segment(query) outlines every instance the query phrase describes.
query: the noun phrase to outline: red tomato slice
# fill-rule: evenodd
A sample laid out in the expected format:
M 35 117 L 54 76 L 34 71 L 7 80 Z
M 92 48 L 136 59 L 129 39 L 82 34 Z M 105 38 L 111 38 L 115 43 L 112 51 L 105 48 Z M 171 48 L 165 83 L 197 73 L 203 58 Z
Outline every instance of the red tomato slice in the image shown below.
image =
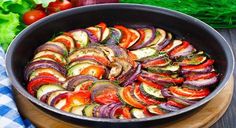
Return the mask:
M 81 86 L 80 90 L 89 90 L 89 88 L 93 83 L 95 81 L 86 81 L 82 83 L 81 82 Z
M 49 76 L 54 77 L 54 75 L 50 73 L 46 72 L 42 72 L 37 75 L 39 76 Z
M 137 80 L 145 83 L 153 87 L 158 89 L 162 89 L 163 87 L 164 86 L 154 83 L 151 81 L 147 79 L 146 79 L 139 75 L 137 78 Z
M 182 69 L 188 69 L 189 70 L 194 69 L 198 69 L 206 67 L 211 65 L 215 62 L 213 61 L 215 60 L 209 59 L 207 61 L 199 65 L 193 66 L 182 66 Z
M 131 88 L 131 86 L 127 86 L 125 87 L 124 88 L 123 95 L 125 99 L 125 101 L 127 101 L 129 105 L 130 105 L 137 108 L 142 108 L 146 107 L 144 106 L 133 98 L 131 95 L 132 86 Z
M 145 33 L 143 29 L 139 29 L 137 30 L 140 34 L 140 39 L 137 41 L 139 42 L 137 42 L 132 46 L 131 45 L 131 49 L 133 47 L 137 47 L 138 45 L 142 44 L 143 41 L 145 37 Z
M 107 27 L 107 26 L 104 22 L 100 22 L 97 26 L 101 28 L 102 30 L 103 33 Z
M 66 65 L 66 64 L 59 59 L 54 56 L 55 55 L 51 55 L 47 54 L 49 55 L 43 55 L 39 57 L 41 58 L 42 57 L 49 58 L 55 60 L 55 61 L 63 66 Z
M 173 56 L 177 53 L 186 48 L 190 45 L 187 41 L 183 41 L 182 45 L 179 46 L 175 48 L 169 53 L 171 57 L 172 56 Z
M 91 98 L 90 100 L 91 95 L 90 91 L 86 91 L 85 90 L 81 91 L 73 92 L 69 94 L 68 95 L 66 98 L 66 105 L 61 108 L 63 110 L 68 112 L 69 110 L 70 112 L 71 107 L 79 105 L 82 105 L 87 104 L 91 102 Z
M 148 105 L 156 104 L 160 104 L 160 101 L 155 100 L 146 96 L 141 93 L 140 89 L 139 85 L 140 87 L 140 83 L 135 83 L 134 92 L 136 95 L 136 97 L 137 95 L 139 99 L 143 101 L 142 102 Z
M 28 83 L 27 88 L 28 92 L 32 95 L 35 96 L 36 92 L 40 86 L 47 84 L 60 84 L 59 80 L 55 77 L 53 76 L 39 76 L 33 79 Z
M 95 102 L 102 104 L 116 103 L 120 102 L 120 101 L 117 95 L 117 91 L 115 90 L 110 89 L 108 88 L 109 89 L 104 89 L 100 95 L 96 96 L 94 100 L 95 100 Z
M 145 116 L 150 117 L 155 115 L 151 113 L 147 110 L 146 106 L 144 109 L 143 107 L 143 112 Z
M 123 107 L 122 111 L 122 115 L 123 115 L 125 119 L 131 119 L 132 117 L 130 112 L 130 108 L 128 107 Z
M 71 42 L 68 40 L 62 37 L 55 39 L 52 41 L 59 42 L 60 42 L 64 44 L 68 50 L 71 49 L 72 45 L 71 47 Z
M 102 77 L 105 73 L 105 69 L 102 67 L 97 65 L 94 65 L 90 66 L 82 70 L 80 74 L 83 75 L 90 75 L 95 77 L 99 79 L 103 78 Z
M 172 94 L 175 94 L 186 97 L 203 97 L 209 95 L 210 91 L 208 88 L 198 90 L 194 90 L 186 88 L 183 88 L 175 86 L 171 86 L 169 89 Z
M 129 57 L 130 58 L 133 60 L 137 60 L 137 56 L 129 51 L 127 52 Z
M 155 60 L 148 62 L 144 64 L 141 65 L 146 68 L 149 67 L 162 65 L 167 63 L 168 60 L 162 59 L 159 59 Z
M 160 50 L 162 51 L 166 51 L 172 47 L 174 43 L 172 42 L 174 41 L 170 42 L 167 46 Z
M 183 108 L 187 107 L 183 105 L 171 100 L 168 100 L 167 103 L 168 104 L 172 106 L 178 107 L 179 108 Z
M 167 113 L 160 108 L 158 107 L 155 108 L 153 108 L 153 112 L 154 110 L 156 114 L 161 115 L 165 114 Z
M 187 76 L 186 79 L 187 80 L 191 81 L 196 80 L 203 79 L 207 79 L 217 76 L 218 74 L 214 72 L 210 72 L 210 73 L 199 74 L 195 74 Z
M 118 29 L 122 32 L 122 36 L 121 41 L 119 44 L 122 48 L 127 48 L 128 47 L 130 42 L 131 42 L 131 39 L 132 33 L 128 30 L 129 29 L 125 27 L 120 25 L 115 25 L 114 27 Z

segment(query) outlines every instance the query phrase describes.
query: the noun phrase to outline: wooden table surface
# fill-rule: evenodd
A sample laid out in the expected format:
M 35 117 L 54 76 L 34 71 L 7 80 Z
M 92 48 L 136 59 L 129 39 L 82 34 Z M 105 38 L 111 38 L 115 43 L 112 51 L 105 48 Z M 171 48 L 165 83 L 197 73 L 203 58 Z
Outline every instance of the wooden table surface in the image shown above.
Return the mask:
M 227 111 L 226 112 L 219 121 L 218 121 L 210 128 L 236 128 L 236 86 L 235 86 L 234 91 L 234 94 L 230 105 Z M 236 29 L 221 29 L 219 30 L 218 30 L 224 37 L 229 43 L 231 46 L 235 56 L 236 54 L 235 55 L 236 51 Z M 236 70 L 234 70 L 234 76 L 236 76 Z M 236 84 L 236 82 L 234 82 L 234 85 L 236 85 Z M 235 78 L 234 81 L 235 81 L 236 81 L 236 80 Z

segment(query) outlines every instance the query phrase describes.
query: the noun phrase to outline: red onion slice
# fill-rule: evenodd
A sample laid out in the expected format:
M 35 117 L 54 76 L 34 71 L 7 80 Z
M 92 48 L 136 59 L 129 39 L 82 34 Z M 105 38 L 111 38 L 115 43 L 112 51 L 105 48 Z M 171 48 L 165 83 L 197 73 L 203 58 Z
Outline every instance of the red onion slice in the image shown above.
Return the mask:
M 86 75 L 79 75 L 77 76 L 72 77 L 66 81 L 63 85 L 63 87 L 67 89 L 68 90 L 73 91 L 77 85 L 85 81 L 92 80 L 90 81 L 95 81 L 98 79 L 92 76 Z
M 179 108 L 177 107 L 172 106 L 166 103 L 163 103 L 159 104 L 159 106 L 160 108 L 170 112 L 175 112 L 179 110 Z
M 191 73 L 206 73 L 212 71 L 213 67 L 212 66 L 208 66 L 203 68 L 197 69 L 190 69 L 192 70 L 186 69 L 182 69 L 181 72 L 182 74 Z
M 141 44 L 136 46 L 135 44 L 129 48 L 133 50 L 134 50 L 142 48 L 148 45 L 149 44 L 155 39 L 156 35 L 156 31 L 154 27 L 147 27 L 145 28 L 141 28 L 139 29 L 143 29 L 145 34 L 145 37 L 142 43 Z M 151 36 L 146 36 L 149 35 Z
M 162 95 L 166 98 L 168 98 L 173 97 L 173 96 L 169 90 L 167 89 L 169 88 L 163 88 L 161 91 Z
M 183 56 L 187 56 L 191 54 L 194 50 L 195 51 L 194 47 L 191 45 L 188 46 L 188 47 L 180 51 L 174 55 L 169 57 L 174 58 L 175 58 Z
M 207 79 L 201 80 L 203 79 L 192 81 L 184 81 L 183 85 L 184 84 L 191 85 L 198 87 L 204 87 L 209 86 L 216 83 L 218 80 L 216 76 L 209 79 Z
M 125 86 L 132 84 L 137 78 L 137 76 L 141 71 L 141 64 L 138 64 L 135 71 L 132 75 L 132 76 L 127 79 L 122 85 Z
M 64 76 L 65 76 L 67 71 L 66 70 L 66 69 L 59 64 L 53 61 L 45 60 L 40 60 L 32 62 L 28 65 L 27 66 L 24 73 L 24 77 L 26 81 L 27 81 L 31 73 L 37 69 L 42 68 L 52 68 L 56 70 Z
M 122 103 L 116 103 L 118 104 L 114 104 L 116 105 L 110 110 L 109 117 L 115 119 L 116 118 L 115 115 L 116 111 L 123 106 Z
M 54 44 L 46 44 L 48 43 L 44 44 L 37 48 L 35 54 L 42 51 L 50 51 L 58 53 L 64 56 L 65 55 L 67 55 L 67 51 L 65 51 L 60 47 Z

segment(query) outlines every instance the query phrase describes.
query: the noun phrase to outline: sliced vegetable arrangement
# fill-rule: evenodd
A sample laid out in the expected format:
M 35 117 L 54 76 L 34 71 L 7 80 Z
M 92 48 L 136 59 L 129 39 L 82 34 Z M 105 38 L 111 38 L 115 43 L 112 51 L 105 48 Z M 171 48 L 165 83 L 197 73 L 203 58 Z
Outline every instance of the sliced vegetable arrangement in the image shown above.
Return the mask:
M 186 107 L 190 106 L 209 95 L 212 89 L 217 84 L 219 75 L 213 66 L 214 60 L 205 53 L 194 48 L 188 41 L 174 38 L 174 35 L 160 28 L 148 27 L 136 28 L 132 28 L 121 25 L 116 25 L 113 27 L 108 27 L 104 22 L 84 29 L 76 29 L 62 34 L 45 43 L 36 49 L 34 57 L 31 62 L 27 65 L 24 74 L 25 80 L 27 83 L 27 91 L 41 101 L 49 105 L 61 110 L 83 116 L 105 118 L 127 119 L 136 118 L 142 118 L 174 112 Z

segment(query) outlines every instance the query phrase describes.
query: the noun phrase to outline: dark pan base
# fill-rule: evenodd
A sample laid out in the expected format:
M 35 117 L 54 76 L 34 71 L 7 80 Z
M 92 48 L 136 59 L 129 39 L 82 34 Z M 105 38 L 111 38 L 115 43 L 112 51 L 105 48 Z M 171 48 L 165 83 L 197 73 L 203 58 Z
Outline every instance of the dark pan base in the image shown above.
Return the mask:
M 141 127 L 159 124 L 159 123 L 173 120 L 179 116 L 186 115 L 182 113 L 188 112 L 199 107 L 206 103 L 219 93 L 224 87 L 232 74 L 234 66 L 234 58 L 231 49 L 226 41 L 222 37 L 222 36 L 213 29 L 204 23 L 198 20 L 183 14 L 168 10 L 149 6 L 124 4 L 108 4 L 106 5 L 99 5 L 76 8 L 56 14 L 50 16 L 30 26 L 19 34 L 12 43 L 7 53 L 6 60 L 7 70 L 12 82 L 14 86 L 20 93 L 46 112 L 51 114 L 63 120 L 74 123 L 83 124 L 87 126 L 100 127 L 104 128 L 109 127 L 130 127 L 141 128 Z M 119 24 L 133 27 L 143 25 L 149 25 L 162 28 L 177 35 L 176 38 L 183 38 L 190 41 L 197 49 L 205 51 L 212 56 L 212 58 L 216 60 L 215 65 L 218 72 L 221 73 L 221 77 L 218 86 L 211 90 L 215 90 L 208 96 L 199 102 L 191 106 L 176 112 L 171 113 L 161 116 L 156 116 L 143 119 L 121 120 L 110 119 L 92 118 L 78 116 L 58 110 L 39 101 L 28 93 L 25 89 L 26 86 L 23 80 L 23 73 L 25 65 L 31 60 L 35 49 L 42 44 L 49 40 L 54 35 L 60 32 L 72 30 L 78 28 L 82 28 L 97 24 L 102 21 L 105 22 L 110 26 L 115 24 Z

